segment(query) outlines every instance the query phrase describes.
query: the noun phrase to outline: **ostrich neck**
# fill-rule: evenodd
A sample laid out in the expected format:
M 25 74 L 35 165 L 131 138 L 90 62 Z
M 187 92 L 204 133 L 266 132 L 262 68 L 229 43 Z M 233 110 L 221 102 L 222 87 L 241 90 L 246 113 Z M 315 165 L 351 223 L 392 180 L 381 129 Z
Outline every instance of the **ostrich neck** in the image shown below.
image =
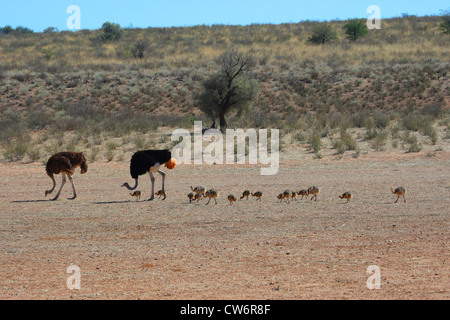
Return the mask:
M 133 187 L 129 187 L 131 186 L 127 183 L 124 183 L 123 186 L 124 186 L 129 190 L 135 190 L 137 188 L 138 184 L 138 179 L 135 179 L 135 186 Z

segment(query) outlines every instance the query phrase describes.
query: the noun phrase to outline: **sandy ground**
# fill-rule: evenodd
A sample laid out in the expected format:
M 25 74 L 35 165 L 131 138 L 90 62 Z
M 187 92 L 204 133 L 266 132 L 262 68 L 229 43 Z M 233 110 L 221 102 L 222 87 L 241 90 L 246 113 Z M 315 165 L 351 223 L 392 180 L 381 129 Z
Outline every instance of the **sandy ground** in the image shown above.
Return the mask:
M 195 166 L 180 165 L 168 173 L 166 187 L 168 198 L 164 201 L 156 199 L 152 202 L 136 201 L 120 185 L 126 181 L 131 182 L 127 162 L 93 163 L 85 175 L 75 174 L 74 179 L 78 194 L 77 200 L 66 200 L 73 194 L 69 183 L 65 187 L 59 201 L 51 202 L 44 198 L 44 191 L 52 186 L 42 164 L 0 164 L 0 299 L 277 299 L 448 299 L 450 286 L 449 267 L 449 247 L 450 167 L 449 154 L 446 150 L 433 157 L 385 152 L 353 159 L 295 161 L 295 150 L 287 150 L 278 174 L 272 177 L 259 176 L 259 166 L 231 166 L 227 165 Z M 321 190 L 318 201 L 298 200 L 288 204 L 278 202 L 275 195 L 287 189 L 297 190 L 316 184 Z M 220 189 L 218 204 L 189 204 L 187 196 L 191 184 Z M 230 192 L 237 196 L 245 189 L 264 191 L 263 201 L 245 200 L 229 205 L 226 197 Z M 77 264 L 81 271 L 81 289 L 69 290 L 67 286 L 67 267 Z M 380 267 L 381 289 L 367 289 L 367 268 L 372 265 Z M 401 200 L 395 204 L 396 196 L 390 193 L 390 187 L 404 186 L 408 189 L 407 204 Z M 149 198 L 150 178 L 142 176 L 139 187 L 145 199 Z M 348 205 L 337 197 L 345 191 L 351 191 L 355 196 Z M 159 175 L 156 182 L 159 190 L 161 179 Z

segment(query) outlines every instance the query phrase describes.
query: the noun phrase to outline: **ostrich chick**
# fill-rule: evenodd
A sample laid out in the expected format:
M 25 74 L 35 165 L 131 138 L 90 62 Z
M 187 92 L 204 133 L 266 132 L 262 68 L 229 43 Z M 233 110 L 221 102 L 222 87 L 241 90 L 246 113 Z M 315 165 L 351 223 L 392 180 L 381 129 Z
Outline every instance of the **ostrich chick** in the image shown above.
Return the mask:
M 352 196 L 353 195 L 349 192 L 346 192 L 339 196 L 340 199 L 345 199 L 347 200 L 346 204 L 347 203 L 351 200 Z
M 167 196 L 166 192 L 162 190 L 160 190 L 154 194 L 160 197 L 159 198 L 160 200 L 163 195 L 163 199 L 161 200 L 165 200 Z
M 260 202 L 263 195 L 261 191 L 258 191 L 254 193 L 251 193 L 252 196 L 256 197 L 256 201 L 257 201 L 259 200 Z
M 141 191 L 135 191 L 132 193 L 129 194 L 133 197 L 136 197 L 137 202 L 139 199 L 140 201 L 141 195 Z
M 235 202 L 237 200 L 235 196 L 231 194 L 229 195 L 228 196 L 228 200 L 230 201 L 230 205 L 232 205 L 234 201 Z

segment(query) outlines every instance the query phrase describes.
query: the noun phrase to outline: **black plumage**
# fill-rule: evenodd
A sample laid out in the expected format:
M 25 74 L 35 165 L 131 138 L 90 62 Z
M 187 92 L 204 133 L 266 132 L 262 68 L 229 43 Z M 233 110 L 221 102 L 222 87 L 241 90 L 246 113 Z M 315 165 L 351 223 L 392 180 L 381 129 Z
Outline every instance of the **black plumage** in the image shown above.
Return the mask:
M 148 173 L 152 167 L 153 167 L 158 163 L 162 165 L 167 162 L 171 159 L 171 152 L 168 150 L 143 150 L 141 151 L 137 151 L 132 157 L 130 163 L 130 174 L 133 179 L 137 179 L 141 175 Z
M 163 192 L 164 190 L 165 173 L 159 169 L 159 167 L 170 161 L 172 157 L 170 150 L 143 150 L 141 151 L 137 151 L 132 157 L 130 163 L 130 173 L 132 178 L 135 179 L 135 187 L 130 187 L 128 183 L 125 183 L 121 186 L 127 188 L 130 190 L 135 190 L 138 185 L 138 180 L 139 176 L 144 174 L 149 173 L 151 179 L 152 185 L 152 195 L 149 200 L 154 200 L 154 183 L 155 179 L 152 172 L 159 172 L 162 177 L 162 188 Z

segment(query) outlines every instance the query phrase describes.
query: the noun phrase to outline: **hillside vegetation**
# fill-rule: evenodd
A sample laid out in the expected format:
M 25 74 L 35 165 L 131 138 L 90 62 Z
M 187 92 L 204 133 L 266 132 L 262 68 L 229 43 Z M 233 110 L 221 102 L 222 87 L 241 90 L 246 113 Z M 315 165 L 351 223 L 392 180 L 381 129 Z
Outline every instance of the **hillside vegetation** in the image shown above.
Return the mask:
M 172 28 L 123 29 L 122 37 L 115 41 L 102 41 L 101 30 L 89 31 L 12 34 L 0 34 L 0 140 L 3 158 L 10 161 L 21 160 L 44 161 L 49 154 L 60 149 L 87 150 L 93 162 L 100 153 L 107 160 L 120 159 L 136 148 L 171 147 L 170 138 L 155 130 L 160 127 L 192 127 L 194 119 L 212 123 L 199 111 L 194 98 L 201 90 L 201 81 L 217 70 L 215 59 L 231 46 L 252 57 L 256 63 L 252 75 L 259 85 L 259 94 L 250 109 L 243 113 L 229 115 L 229 127 L 280 128 L 287 144 L 302 143 L 319 159 L 323 138 L 340 154 L 353 150 L 357 157 L 361 151 L 358 142 L 368 141 L 371 149 L 383 152 L 389 140 L 396 149 L 400 141 L 409 152 L 420 151 L 422 136 L 426 143 L 438 144 L 440 133 L 448 140 L 450 93 L 448 75 L 450 67 L 449 52 L 450 38 L 439 29 L 440 17 L 407 17 L 383 20 L 381 30 L 370 30 L 367 36 L 354 42 L 347 40 L 342 32 L 345 21 L 331 21 L 331 26 L 337 31 L 338 39 L 326 45 L 314 45 L 308 42 L 312 30 L 319 22 L 307 21 L 293 24 L 236 26 L 219 25 Z M 132 50 L 141 39 L 149 44 L 143 58 L 136 58 Z

